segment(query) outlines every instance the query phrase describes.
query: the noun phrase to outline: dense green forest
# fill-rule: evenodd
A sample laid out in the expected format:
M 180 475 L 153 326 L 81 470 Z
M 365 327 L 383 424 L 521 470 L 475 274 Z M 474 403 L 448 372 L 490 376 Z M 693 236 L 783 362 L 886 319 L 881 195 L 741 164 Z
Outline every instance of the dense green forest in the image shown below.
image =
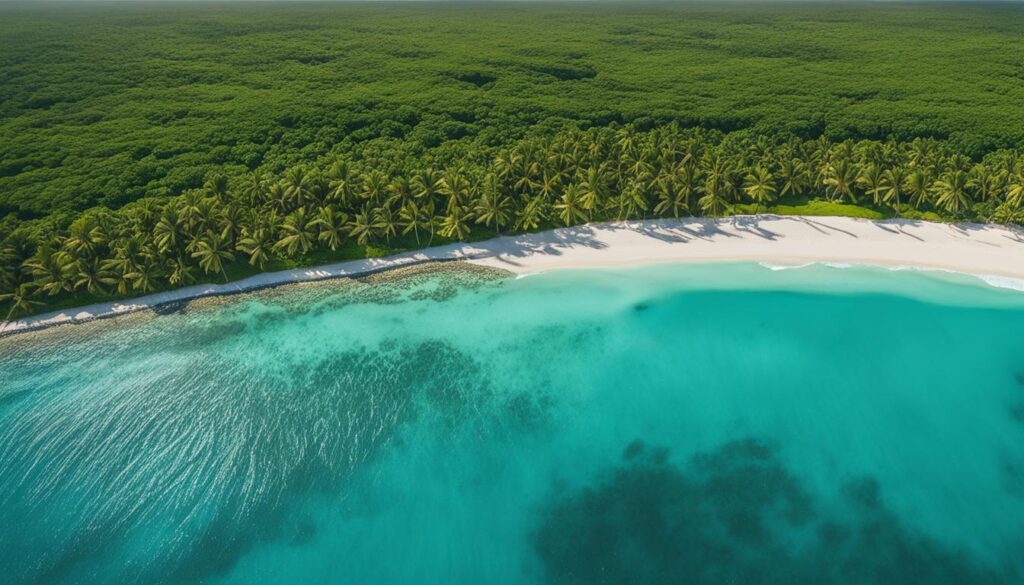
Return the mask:
M 102 204 L 115 207 L 143 196 L 176 194 L 199 186 L 211 170 L 237 177 L 257 168 L 278 174 L 294 164 L 316 162 L 371 138 L 385 136 L 409 142 L 408 149 L 429 148 L 454 139 L 475 139 L 491 145 L 521 137 L 536 125 L 555 129 L 567 120 L 589 125 L 634 121 L 644 125 L 674 121 L 723 130 L 790 131 L 807 138 L 946 138 L 969 157 L 1024 144 L 1024 7 L 1009 4 L 736 4 L 313 4 L 35 3 L 0 5 L 0 215 L 13 210 L 26 217 Z
M 223 174 L 210 175 L 202 187 L 172 198 L 144 198 L 114 211 L 101 207 L 79 214 L 66 229 L 57 217 L 15 226 L 0 247 L 0 288 L 14 311 L 30 312 L 40 296 L 81 301 L 76 291 L 92 298 L 150 292 L 166 287 L 190 284 L 210 274 L 229 280 L 228 266 L 242 262 L 260 270 L 283 262 L 359 256 L 375 252 L 371 246 L 429 246 L 438 238 L 462 242 L 482 232 L 494 235 L 602 220 L 773 211 L 882 217 L 883 211 L 914 218 L 975 217 L 1015 223 L 1024 218 L 1024 156 L 1010 149 L 989 153 L 979 163 L 933 139 L 898 142 L 783 139 L 698 129 L 684 130 L 672 123 L 644 133 L 634 127 L 575 129 L 519 140 L 510 146 L 476 150 L 471 156 L 445 161 L 429 155 L 418 159 L 395 159 L 393 151 L 364 152 L 359 160 L 340 158 L 327 167 L 299 165 L 276 177 L 253 171 L 235 184 Z
M 32 311 L 175 286 L 198 279 L 237 277 L 259 269 L 378 254 L 432 243 L 602 219 L 763 211 L 1020 221 L 1024 128 L 1024 5 L 1010 3 L 788 4 L 258 4 L 0 3 L 0 294 L 14 311 Z

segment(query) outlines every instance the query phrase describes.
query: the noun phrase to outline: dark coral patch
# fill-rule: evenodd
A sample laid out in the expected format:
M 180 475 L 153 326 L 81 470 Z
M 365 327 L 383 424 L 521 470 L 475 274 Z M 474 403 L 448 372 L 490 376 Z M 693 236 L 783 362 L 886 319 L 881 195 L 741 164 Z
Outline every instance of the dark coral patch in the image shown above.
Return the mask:
M 997 572 L 983 566 L 970 557 L 916 533 L 884 506 L 880 487 L 874 478 L 858 479 L 841 488 L 848 509 L 832 518 L 818 511 L 808 491 L 784 465 L 771 445 L 747 438 L 697 456 L 684 466 L 671 465 L 666 451 L 646 448 L 641 440 L 631 442 L 623 452 L 623 464 L 598 478 L 594 484 L 571 493 L 556 493 L 546 509 L 533 543 L 552 584 L 777 583 L 781 584 L 864 583 L 1017 583 L 1012 570 Z

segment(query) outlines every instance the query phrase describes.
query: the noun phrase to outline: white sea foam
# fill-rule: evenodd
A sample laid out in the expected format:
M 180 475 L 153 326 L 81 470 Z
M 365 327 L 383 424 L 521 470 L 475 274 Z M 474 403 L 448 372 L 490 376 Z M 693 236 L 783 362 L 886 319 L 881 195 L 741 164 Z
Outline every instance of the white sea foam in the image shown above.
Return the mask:
M 974 275 L 978 278 L 990 286 L 994 287 L 1014 290 L 1024 292 L 1024 279 L 1000 276 L 988 275 Z
M 1018 279 L 1011 277 L 1002 277 L 994 275 L 977 275 L 957 270 L 951 270 L 947 268 L 934 268 L 919 266 L 899 265 L 897 266 L 888 266 L 889 269 L 895 271 L 915 271 L 915 273 L 944 273 L 948 275 L 962 275 L 975 278 L 991 287 L 999 289 L 1007 289 L 1024 292 L 1024 279 Z
M 831 262 L 812 261 L 796 264 L 769 262 L 759 262 L 758 264 L 763 267 L 773 271 L 778 271 L 800 269 L 816 266 L 823 266 L 840 269 L 847 269 L 855 266 L 849 263 Z
M 818 265 L 841 269 L 847 269 L 856 266 L 871 266 L 895 272 L 905 271 L 935 273 L 942 273 L 969 276 L 980 280 L 990 287 L 1006 289 L 1024 292 L 1024 279 L 1004 276 L 977 274 L 934 267 L 925 267 L 910 265 L 898 265 L 888 266 L 872 264 L 857 264 L 833 262 L 810 262 L 799 264 L 792 264 L 768 262 L 758 262 L 759 265 L 773 271 L 800 269 Z
M 815 262 L 809 262 L 801 264 L 790 264 L 767 262 L 759 262 L 759 265 L 770 270 L 775 271 L 806 268 L 818 264 Z

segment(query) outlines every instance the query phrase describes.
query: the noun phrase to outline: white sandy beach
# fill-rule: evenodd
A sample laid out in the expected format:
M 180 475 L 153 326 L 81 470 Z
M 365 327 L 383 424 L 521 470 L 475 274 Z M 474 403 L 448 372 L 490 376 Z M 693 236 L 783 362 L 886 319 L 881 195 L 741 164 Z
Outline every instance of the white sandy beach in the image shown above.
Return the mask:
M 974 224 L 947 224 L 899 220 L 875 221 L 830 217 L 774 216 L 742 216 L 720 219 L 657 220 L 589 225 L 525 235 L 501 237 L 473 244 L 454 244 L 382 258 L 361 260 L 310 268 L 261 274 L 231 283 L 198 285 L 131 299 L 56 312 L 0 323 L 0 335 L 128 313 L 200 297 L 232 294 L 284 284 L 353 276 L 430 261 L 464 260 L 480 265 L 504 269 L 519 274 L 569 268 L 605 267 L 652 263 L 753 261 L 792 264 L 830 262 L 939 269 L 990 277 L 1024 280 L 1024 231 L 998 226 Z

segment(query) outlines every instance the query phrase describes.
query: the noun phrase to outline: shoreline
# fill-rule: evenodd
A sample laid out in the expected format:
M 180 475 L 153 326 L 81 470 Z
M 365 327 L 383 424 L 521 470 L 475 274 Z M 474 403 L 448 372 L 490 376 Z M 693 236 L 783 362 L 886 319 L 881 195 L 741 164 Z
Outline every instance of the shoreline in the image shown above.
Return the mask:
M 239 294 L 290 284 L 366 275 L 431 262 L 463 261 L 507 271 L 517 275 L 556 270 L 683 262 L 754 262 L 799 265 L 813 263 L 840 263 L 956 272 L 978 277 L 992 286 L 995 279 L 1024 280 L 1024 230 L 989 224 L 952 224 L 905 220 L 867 220 L 855 218 L 763 215 L 671 220 L 666 219 L 592 224 L 512 236 L 502 236 L 472 244 L 455 243 L 386 257 L 348 261 L 315 267 L 263 273 L 229 283 L 195 285 L 124 300 L 96 304 L 0 322 L 0 337 L 58 326 L 110 318 L 146 310 L 155 311 L 199 298 Z

